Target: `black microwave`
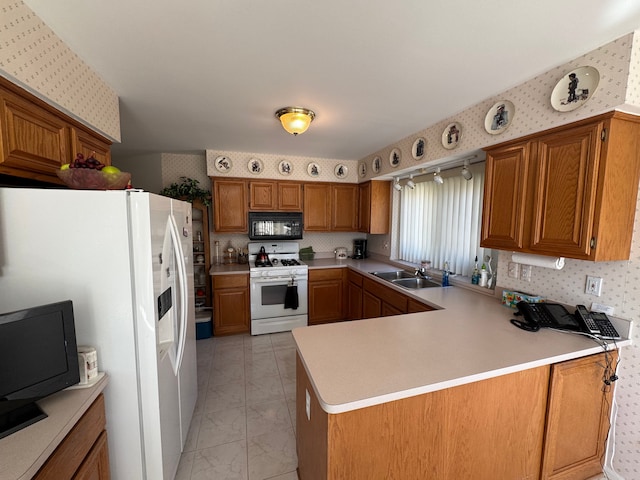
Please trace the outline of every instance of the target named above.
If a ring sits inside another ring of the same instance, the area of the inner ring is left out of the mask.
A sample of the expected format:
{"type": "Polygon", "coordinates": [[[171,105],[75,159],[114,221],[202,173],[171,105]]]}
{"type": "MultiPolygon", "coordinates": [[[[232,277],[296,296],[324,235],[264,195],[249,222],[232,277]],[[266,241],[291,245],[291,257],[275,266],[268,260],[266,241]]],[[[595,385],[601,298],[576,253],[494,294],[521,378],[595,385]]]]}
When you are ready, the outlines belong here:
{"type": "Polygon", "coordinates": [[[248,216],[249,240],[291,240],[302,239],[303,225],[303,212],[249,212],[248,216]]]}

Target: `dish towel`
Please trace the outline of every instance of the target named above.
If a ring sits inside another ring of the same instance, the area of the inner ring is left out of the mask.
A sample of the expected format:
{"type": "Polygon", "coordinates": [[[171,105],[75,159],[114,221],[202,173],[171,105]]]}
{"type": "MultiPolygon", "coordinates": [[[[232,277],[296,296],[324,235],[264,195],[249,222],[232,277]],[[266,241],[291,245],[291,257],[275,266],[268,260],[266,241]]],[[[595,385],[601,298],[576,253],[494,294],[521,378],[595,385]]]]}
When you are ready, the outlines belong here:
{"type": "Polygon", "coordinates": [[[298,294],[297,285],[288,285],[285,295],[284,306],[285,309],[291,308],[292,309],[297,309],[299,306],[299,301],[298,294]]]}

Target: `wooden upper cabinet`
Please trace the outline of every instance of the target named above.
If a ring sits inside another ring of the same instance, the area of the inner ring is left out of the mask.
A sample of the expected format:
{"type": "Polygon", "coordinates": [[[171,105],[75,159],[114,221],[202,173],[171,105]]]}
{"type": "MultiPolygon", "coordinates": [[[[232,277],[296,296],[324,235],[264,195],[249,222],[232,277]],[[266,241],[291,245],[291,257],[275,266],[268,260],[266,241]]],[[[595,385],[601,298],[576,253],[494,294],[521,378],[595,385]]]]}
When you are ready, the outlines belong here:
{"type": "Polygon", "coordinates": [[[601,135],[605,126],[600,122],[596,124],[578,127],[541,137],[536,142],[537,155],[534,176],[536,180],[534,187],[533,217],[535,221],[532,226],[530,249],[535,252],[552,255],[560,251],[566,256],[577,258],[589,256],[592,227],[595,205],[597,175],[600,158],[601,135]]]}
{"type": "Polygon", "coordinates": [[[484,206],[481,236],[481,246],[509,249],[519,249],[523,247],[525,221],[525,208],[526,202],[530,144],[526,143],[493,149],[487,152],[485,172],[484,206]]]}
{"type": "Polygon", "coordinates": [[[303,200],[304,212],[304,230],[309,231],[330,231],[331,225],[331,185],[322,183],[306,183],[304,186],[303,200]]]}
{"type": "Polygon", "coordinates": [[[373,234],[385,234],[389,232],[391,195],[390,186],[391,182],[385,181],[369,181],[359,185],[358,231],[373,234]]]}
{"type": "Polygon", "coordinates": [[[249,210],[257,210],[274,211],[277,207],[277,198],[278,186],[276,181],[249,181],[249,210]]]}
{"type": "Polygon", "coordinates": [[[216,232],[248,233],[247,207],[247,186],[245,181],[240,179],[216,179],[213,180],[214,200],[214,228],[216,232]]]}
{"type": "Polygon", "coordinates": [[[277,210],[282,211],[303,211],[303,203],[302,184],[295,182],[278,182],[278,195],[277,210]]]}
{"type": "Polygon", "coordinates": [[[487,160],[481,245],[485,247],[596,261],[625,260],[629,258],[640,175],[640,118],[619,112],[613,112],[487,149],[487,160]]]}
{"type": "Polygon", "coordinates": [[[95,158],[105,165],[111,165],[111,158],[110,145],[77,128],[71,128],[71,146],[72,150],[71,161],[75,159],[78,153],[82,153],[85,159],[93,154],[95,158]]]}
{"type": "Polygon", "coordinates": [[[21,176],[38,180],[50,181],[54,176],[57,180],[55,172],[63,164],[69,162],[69,126],[67,122],[41,107],[26,100],[11,92],[0,90],[0,130],[2,137],[2,149],[0,159],[0,173],[21,176]]]}
{"type": "Polygon", "coordinates": [[[80,151],[87,157],[95,150],[97,159],[106,164],[110,164],[110,141],[94,132],[18,86],[0,77],[0,174],[15,176],[50,183],[63,184],[56,174],[60,166],[71,162],[80,151]]]}
{"type": "Polygon", "coordinates": [[[341,184],[337,185],[332,185],[332,214],[331,231],[347,231],[352,232],[358,230],[358,204],[359,198],[358,189],[358,185],[354,184],[341,184]]]}

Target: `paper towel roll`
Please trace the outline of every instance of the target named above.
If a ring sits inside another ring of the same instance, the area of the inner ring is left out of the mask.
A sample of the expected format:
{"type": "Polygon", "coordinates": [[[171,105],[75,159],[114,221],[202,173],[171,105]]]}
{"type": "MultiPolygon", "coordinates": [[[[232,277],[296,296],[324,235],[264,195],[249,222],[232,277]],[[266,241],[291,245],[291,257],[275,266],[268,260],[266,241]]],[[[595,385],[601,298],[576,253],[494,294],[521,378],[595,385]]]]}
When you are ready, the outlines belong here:
{"type": "Polygon", "coordinates": [[[551,257],[527,254],[513,253],[512,256],[512,261],[516,263],[558,270],[563,269],[565,261],[564,257],[551,257]]]}

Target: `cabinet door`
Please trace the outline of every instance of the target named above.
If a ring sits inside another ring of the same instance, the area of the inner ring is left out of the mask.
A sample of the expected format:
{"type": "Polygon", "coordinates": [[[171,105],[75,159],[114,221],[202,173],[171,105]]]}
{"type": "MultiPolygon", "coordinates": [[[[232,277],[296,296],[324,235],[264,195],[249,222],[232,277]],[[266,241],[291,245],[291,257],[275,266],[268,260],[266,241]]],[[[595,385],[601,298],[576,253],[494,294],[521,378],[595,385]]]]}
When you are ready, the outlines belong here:
{"type": "Polygon", "coordinates": [[[304,230],[309,231],[330,231],[331,227],[331,185],[327,184],[314,184],[306,183],[304,186],[304,230]]]}
{"type": "Polygon", "coordinates": [[[74,160],[78,153],[82,153],[84,158],[88,158],[93,154],[95,158],[105,165],[111,165],[111,161],[110,144],[102,141],[91,135],[77,128],[71,128],[71,138],[72,154],[70,160],[74,160]]]}
{"type": "Polygon", "coordinates": [[[277,191],[278,187],[276,182],[263,181],[259,182],[251,181],[249,184],[249,210],[259,210],[272,211],[276,210],[277,202],[277,191]]]}
{"type": "Polygon", "coordinates": [[[278,182],[278,202],[277,209],[281,211],[302,211],[303,207],[302,190],[302,183],[286,182],[278,182]]]}
{"type": "Polygon", "coordinates": [[[347,318],[350,320],[357,320],[363,318],[363,276],[351,270],[349,270],[347,274],[347,279],[348,283],[347,288],[347,301],[348,307],[347,318]]]}
{"type": "Polygon", "coordinates": [[[9,92],[2,91],[0,95],[0,132],[1,138],[0,165],[0,173],[4,173],[39,180],[60,183],[55,172],[61,165],[69,162],[69,124],[44,109],[9,92]]]}
{"type": "Polygon", "coordinates": [[[107,432],[103,431],[84,460],[80,467],[73,477],[73,480],[110,480],[110,472],[107,439],[107,432]]]}
{"type": "Polygon", "coordinates": [[[239,288],[219,289],[214,289],[214,335],[223,335],[241,333],[249,333],[250,329],[250,312],[249,293],[248,288],[244,287],[239,288]]]}
{"type": "Polygon", "coordinates": [[[537,149],[535,170],[536,186],[534,193],[534,201],[533,226],[530,250],[536,253],[554,255],[562,254],[574,258],[589,258],[597,184],[596,179],[599,164],[602,123],[578,127],[541,137],[536,141],[537,149]]]}
{"type": "Polygon", "coordinates": [[[613,387],[603,384],[603,378],[608,378],[614,372],[608,373],[603,369],[608,365],[615,366],[618,352],[614,351],[582,358],[553,365],[551,375],[547,422],[545,433],[542,466],[542,480],[578,480],[591,477],[601,472],[601,463],[605,449],[605,444],[609,428],[609,418],[613,387]]]}
{"type": "Polygon", "coordinates": [[[368,233],[370,229],[371,221],[371,182],[367,182],[359,185],[359,200],[358,223],[358,231],[368,233]]]}
{"type": "Polygon", "coordinates": [[[363,289],[362,298],[362,318],[374,318],[382,316],[382,301],[376,296],[370,292],[363,289]]]}
{"type": "Polygon", "coordinates": [[[344,297],[343,268],[338,268],[334,269],[309,270],[308,293],[308,319],[310,325],[344,320],[344,297]]]}
{"type": "Polygon", "coordinates": [[[407,313],[414,313],[421,312],[432,311],[435,309],[434,308],[430,306],[416,300],[412,299],[408,299],[407,313]]]}
{"type": "Polygon", "coordinates": [[[481,237],[481,246],[491,248],[514,249],[523,249],[525,236],[527,181],[529,173],[530,153],[530,143],[524,143],[487,151],[481,237]]]}
{"type": "Polygon", "coordinates": [[[215,231],[220,232],[224,232],[247,233],[247,202],[246,183],[242,180],[216,180],[213,181],[214,187],[214,223],[215,231]]]}
{"type": "Polygon", "coordinates": [[[332,185],[332,218],[331,231],[357,231],[358,227],[358,202],[359,198],[358,191],[358,185],[332,185]]]}

